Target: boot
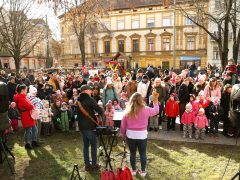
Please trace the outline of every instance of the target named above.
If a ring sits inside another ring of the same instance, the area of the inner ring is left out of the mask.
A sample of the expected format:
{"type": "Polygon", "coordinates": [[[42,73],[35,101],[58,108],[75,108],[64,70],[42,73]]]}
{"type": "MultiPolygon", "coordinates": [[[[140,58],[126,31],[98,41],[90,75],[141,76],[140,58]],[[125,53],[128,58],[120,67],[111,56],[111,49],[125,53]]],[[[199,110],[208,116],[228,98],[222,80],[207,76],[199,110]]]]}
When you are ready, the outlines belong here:
{"type": "Polygon", "coordinates": [[[25,145],[25,149],[30,150],[34,148],[28,143],[26,144],[25,145]]]}
{"type": "Polygon", "coordinates": [[[36,141],[32,141],[32,147],[40,147],[40,146],[36,141]]]}

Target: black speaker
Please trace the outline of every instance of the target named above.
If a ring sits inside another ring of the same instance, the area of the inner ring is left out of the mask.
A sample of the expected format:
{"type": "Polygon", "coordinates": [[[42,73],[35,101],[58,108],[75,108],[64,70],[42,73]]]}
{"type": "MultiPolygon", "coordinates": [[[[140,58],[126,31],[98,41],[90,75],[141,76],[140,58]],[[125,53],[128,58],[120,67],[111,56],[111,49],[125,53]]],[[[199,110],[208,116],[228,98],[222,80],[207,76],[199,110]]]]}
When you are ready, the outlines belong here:
{"type": "Polygon", "coordinates": [[[232,90],[230,98],[230,107],[229,118],[231,122],[233,127],[238,128],[240,128],[240,84],[235,84],[232,88],[232,90]]]}
{"type": "Polygon", "coordinates": [[[9,103],[8,90],[7,86],[4,82],[0,82],[0,107],[1,105],[0,110],[0,131],[2,131],[7,128],[11,126],[10,125],[8,115],[9,103]]]}

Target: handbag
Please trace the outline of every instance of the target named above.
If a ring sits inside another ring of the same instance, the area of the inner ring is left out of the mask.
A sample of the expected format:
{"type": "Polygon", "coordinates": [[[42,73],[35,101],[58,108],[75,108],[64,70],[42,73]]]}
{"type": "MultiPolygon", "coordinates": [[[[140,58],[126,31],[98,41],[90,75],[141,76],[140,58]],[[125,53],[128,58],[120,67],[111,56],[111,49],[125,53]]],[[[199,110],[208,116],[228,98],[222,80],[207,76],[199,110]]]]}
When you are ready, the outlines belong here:
{"type": "Polygon", "coordinates": [[[115,180],[115,175],[113,171],[109,170],[105,170],[101,172],[100,175],[100,179],[103,180],[115,180]]]}
{"type": "Polygon", "coordinates": [[[79,108],[85,116],[89,118],[96,126],[100,126],[100,122],[96,122],[96,120],[92,117],[91,117],[87,111],[83,108],[82,104],[78,101],[77,104],[78,102],[78,106],[79,108]]]}
{"type": "Polygon", "coordinates": [[[129,168],[127,166],[123,168],[118,168],[117,171],[116,176],[116,180],[133,180],[133,177],[131,172],[129,168]]]}

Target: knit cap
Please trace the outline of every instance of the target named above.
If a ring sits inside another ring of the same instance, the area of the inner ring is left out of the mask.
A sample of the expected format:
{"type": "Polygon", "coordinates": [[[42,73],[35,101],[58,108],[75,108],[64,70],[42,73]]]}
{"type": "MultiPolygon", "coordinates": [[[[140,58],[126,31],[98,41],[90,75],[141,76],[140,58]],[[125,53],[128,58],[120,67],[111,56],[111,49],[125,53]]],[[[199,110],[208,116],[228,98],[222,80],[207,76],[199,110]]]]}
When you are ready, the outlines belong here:
{"type": "Polygon", "coordinates": [[[202,107],[201,109],[200,107],[199,112],[201,112],[205,113],[205,111],[202,107]]]}
{"type": "Polygon", "coordinates": [[[37,92],[37,90],[34,86],[30,85],[29,90],[30,97],[31,96],[36,96],[37,92]]]}
{"type": "Polygon", "coordinates": [[[193,110],[192,109],[192,107],[191,103],[188,103],[186,106],[186,110],[189,111],[193,110]]]}

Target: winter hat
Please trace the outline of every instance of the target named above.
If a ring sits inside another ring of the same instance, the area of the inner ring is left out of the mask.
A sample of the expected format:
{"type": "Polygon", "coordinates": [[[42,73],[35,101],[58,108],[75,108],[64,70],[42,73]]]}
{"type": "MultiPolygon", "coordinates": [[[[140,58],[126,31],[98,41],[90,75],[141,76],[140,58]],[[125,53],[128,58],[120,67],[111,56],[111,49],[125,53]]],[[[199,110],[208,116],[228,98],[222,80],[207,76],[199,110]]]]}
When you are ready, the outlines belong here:
{"type": "Polygon", "coordinates": [[[62,102],[62,106],[63,106],[68,104],[66,102],[62,102]]]}
{"type": "Polygon", "coordinates": [[[188,103],[186,106],[186,110],[189,111],[193,110],[192,109],[192,107],[191,103],[188,103]]]}
{"type": "Polygon", "coordinates": [[[36,96],[37,92],[37,90],[34,86],[30,85],[29,90],[30,97],[31,96],[36,96]]]}
{"type": "Polygon", "coordinates": [[[106,105],[106,108],[112,108],[112,101],[110,99],[106,105]]]}
{"type": "Polygon", "coordinates": [[[14,108],[15,105],[16,107],[16,103],[15,102],[11,102],[10,107],[13,108],[14,108]]]}
{"type": "Polygon", "coordinates": [[[205,111],[202,107],[201,109],[200,107],[199,112],[201,112],[205,113],[205,111]]]}
{"type": "Polygon", "coordinates": [[[204,91],[202,89],[198,94],[198,96],[204,96],[204,91]]]}

